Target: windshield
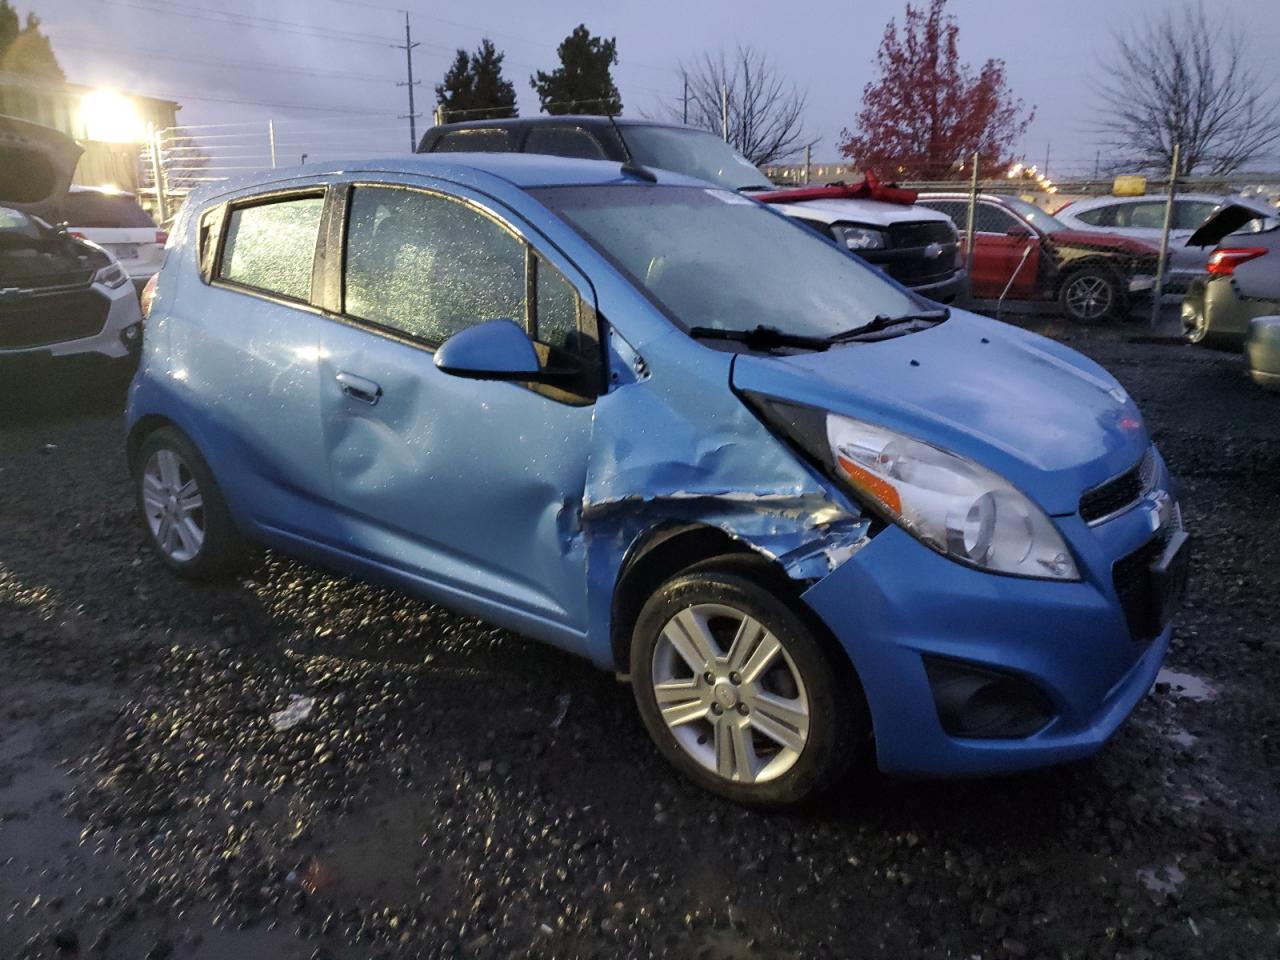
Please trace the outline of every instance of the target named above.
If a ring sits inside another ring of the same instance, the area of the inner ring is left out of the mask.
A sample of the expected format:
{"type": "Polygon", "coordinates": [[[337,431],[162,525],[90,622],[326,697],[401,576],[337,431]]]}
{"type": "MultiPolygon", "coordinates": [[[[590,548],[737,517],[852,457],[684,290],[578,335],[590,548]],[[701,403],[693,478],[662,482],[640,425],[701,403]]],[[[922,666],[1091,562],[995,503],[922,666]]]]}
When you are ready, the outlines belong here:
{"type": "Polygon", "coordinates": [[[1070,229],[1067,225],[1050,214],[1031,203],[1014,197],[1002,197],[1004,202],[1014,213],[1041,232],[1050,234],[1060,231],[1070,229]]]}
{"type": "Polygon", "coordinates": [[[795,335],[826,337],[866,323],[878,315],[897,316],[920,312],[922,304],[915,296],[885,280],[877,271],[805,228],[736,193],[712,188],[630,185],[545,188],[532,192],[620,266],[642,288],[685,328],[698,327],[738,330],[764,325],[795,335]]]}
{"type": "Polygon", "coordinates": [[[752,189],[773,189],[773,185],[749,160],[713,134],[698,129],[628,124],[620,127],[634,161],[644,166],[663,169],[708,181],[731,190],[752,189]]]}

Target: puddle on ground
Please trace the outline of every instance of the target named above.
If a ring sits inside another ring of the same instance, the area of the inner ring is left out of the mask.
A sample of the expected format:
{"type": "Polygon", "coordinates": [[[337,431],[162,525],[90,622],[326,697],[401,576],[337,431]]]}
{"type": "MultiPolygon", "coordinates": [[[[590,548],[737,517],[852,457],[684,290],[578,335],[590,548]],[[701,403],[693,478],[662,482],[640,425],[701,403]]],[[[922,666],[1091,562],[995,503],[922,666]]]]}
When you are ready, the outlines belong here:
{"type": "Polygon", "coordinates": [[[1163,866],[1138,869],[1137,874],[1138,881],[1150,892],[1158,897],[1164,897],[1177,892],[1186,879],[1185,875],[1175,863],[1163,866]]]}
{"type": "Polygon", "coordinates": [[[1169,687],[1167,693],[1169,697],[1199,701],[1208,701],[1216,698],[1218,692],[1216,688],[1204,679],[1191,674],[1179,672],[1163,667],[1157,675],[1156,685],[1165,684],[1169,687]]]}

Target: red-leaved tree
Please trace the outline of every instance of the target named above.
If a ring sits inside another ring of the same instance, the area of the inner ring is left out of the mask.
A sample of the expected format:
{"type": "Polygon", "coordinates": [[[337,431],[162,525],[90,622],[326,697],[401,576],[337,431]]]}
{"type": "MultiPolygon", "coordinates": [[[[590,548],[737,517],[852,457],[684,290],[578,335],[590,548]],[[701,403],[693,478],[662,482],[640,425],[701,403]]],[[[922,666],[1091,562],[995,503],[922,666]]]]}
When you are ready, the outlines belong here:
{"type": "Polygon", "coordinates": [[[959,176],[961,166],[977,151],[983,176],[1000,174],[1014,162],[1010,152],[1035,115],[1008,88],[1003,60],[988,59],[977,73],[959,61],[957,20],[945,12],[946,0],[930,0],[926,10],[908,3],[901,32],[894,19],[888,23],[876,59],[880,77],[863,88],[863,108],[858,115],[856,131],[844,130],[841,151],[860,167],[907,180],[939,180],[959,176]]]}

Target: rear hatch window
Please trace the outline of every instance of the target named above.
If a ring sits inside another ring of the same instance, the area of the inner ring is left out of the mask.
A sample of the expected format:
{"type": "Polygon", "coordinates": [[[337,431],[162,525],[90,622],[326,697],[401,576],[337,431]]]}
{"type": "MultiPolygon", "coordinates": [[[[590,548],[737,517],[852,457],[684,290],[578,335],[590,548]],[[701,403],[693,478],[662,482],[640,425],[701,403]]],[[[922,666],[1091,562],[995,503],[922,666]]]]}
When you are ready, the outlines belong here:
{"type": "Polygon", "coordinates": [[[63,219],[73,227],[91,228],[155,228],[154,222],[133,196],[125,194],[113,194],[95,191],[76,191],[68,194],[61,204],[63,219]]]}

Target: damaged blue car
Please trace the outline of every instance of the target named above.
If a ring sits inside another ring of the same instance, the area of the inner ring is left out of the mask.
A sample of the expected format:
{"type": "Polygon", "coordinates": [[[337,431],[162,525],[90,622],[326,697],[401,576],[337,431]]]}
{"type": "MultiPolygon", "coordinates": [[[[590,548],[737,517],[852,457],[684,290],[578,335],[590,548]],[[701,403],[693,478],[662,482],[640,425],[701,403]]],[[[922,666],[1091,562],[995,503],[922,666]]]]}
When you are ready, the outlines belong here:
{"type": "Polygon", "coordinates": [[[921,299],[829,241],[743,196],[694,180],[627,164],[518,155],[442,154],[265,172],[256,179],[205,187],[186,202],[152,294],[142,359],[127,405],[127,446],[143,528],[159,556],[178,574],[205,579],[234,573],[254,543],[400,588],[576,653],[630,681],[641,718],[661,753],[691,780],[726,798],[763,807],[795,803],[833,784],[868,750],[885,773],[931,776],[998,774],[1084,757],[1098,750],[1150,688],[1165,654],[1186,568],[1187,544],[1173,483],[1131,397],[1097,364],[1050,340],[921,299]]]}

